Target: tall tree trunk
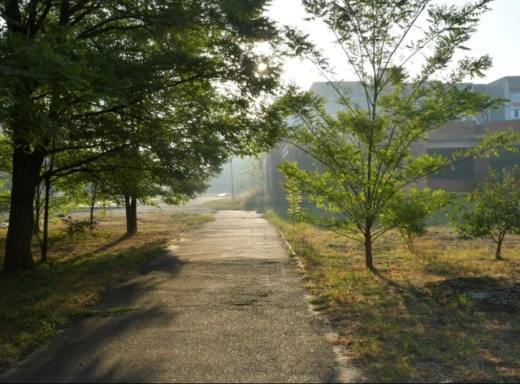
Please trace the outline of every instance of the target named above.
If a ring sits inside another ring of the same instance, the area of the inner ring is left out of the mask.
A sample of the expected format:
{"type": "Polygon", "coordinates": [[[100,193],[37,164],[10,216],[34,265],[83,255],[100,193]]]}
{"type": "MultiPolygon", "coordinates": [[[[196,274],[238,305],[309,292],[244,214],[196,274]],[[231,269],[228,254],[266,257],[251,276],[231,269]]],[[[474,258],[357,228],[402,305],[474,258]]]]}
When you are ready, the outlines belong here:
{"type": "Polygon", "coordinates": [[[133,236],[137,231],[137,201],[135,197],[129,195],[125,195],[126,222],[127,226],[127,236],[133,236]]]}
{"type": "Polygon", "coordinates": [[[23,146],[15,146],[13,153],[13,168],[9,223],[6,241],[4,267],[4,272],[11,273],[31,269],[35,266],[31,251],[31,243],[34,227],[34,217],[33,204],[40,170],[43,162],[44,156],[43,152],[37,149],[30,153],[29,145],[23,146]]]}
{"type": "Polygon", "coordinates": [[[89,229],[92,230],[94,225],[94,208],[96,199],[97,191],[97,182],[95,182],[92,187],[91,201],[90,210],[90,216],[89,229]]]}

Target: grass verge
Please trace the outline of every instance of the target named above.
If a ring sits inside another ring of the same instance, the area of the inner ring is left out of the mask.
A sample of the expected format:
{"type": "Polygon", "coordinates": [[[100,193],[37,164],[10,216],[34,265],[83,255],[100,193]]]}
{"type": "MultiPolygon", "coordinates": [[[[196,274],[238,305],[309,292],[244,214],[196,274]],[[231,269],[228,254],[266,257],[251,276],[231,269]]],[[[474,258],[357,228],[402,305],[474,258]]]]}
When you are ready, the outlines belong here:
{"type": "Polygon", "coordinates": [[[497,382],[518,382],[520,377],[520,241],[516,238],[509,238],[504,252],[507,261],[493,261],[494,243],[485,240],[459,241],[453,236],[449,227],[430,228],[428,235],[416,241],[416,255],[409,252],[395,233],[390,233],[378,242],[375,248],[374,260],[381,276],[373,275],[365,270],[362,245],[305,224],[292,225],[283,215],[272,210],[265,212],[266,218],[282,231],[300,258],[304,267],[302,274],[308,288],[313,294],[315,308],[326,312],[339,332],[338,343],[355,365],[362,368],[374,382],[457,382],[474,381],[497,382]]]}
{"type": "MultiPolygon", "coordinates": [[[[125,216],[110,216],[98,217],[98,227],[93,231],[57,242],[50,250],[49,263],[38,265],[36,269],[15,277],[0,276],[0,370],[12,363],[52,336],[70,320],[95,315],[105,316],[138,309],[134,307],[117,307],[103,310],[95,308],[103,291],[134,276],[139,266],[145,261],[164,253],[168,244],[189,229],[195,228],[212,219],[211,215],[198,215],[182,213],[152,213],[138,215],[139,232],[134,237],[125,237],[125,216]]],[[[51,243],[62,236],[63,228],[59,225],[52,225],[50,233],[51,243]]],[[[4,248],[6,229],[0,231],[0,246],[4,248]]],[[[39,250],[35,243],[32,251],[36,259],[39,255],[39,250]]],[[[3,264],[3,255],[0,261],[3,264]]]]}

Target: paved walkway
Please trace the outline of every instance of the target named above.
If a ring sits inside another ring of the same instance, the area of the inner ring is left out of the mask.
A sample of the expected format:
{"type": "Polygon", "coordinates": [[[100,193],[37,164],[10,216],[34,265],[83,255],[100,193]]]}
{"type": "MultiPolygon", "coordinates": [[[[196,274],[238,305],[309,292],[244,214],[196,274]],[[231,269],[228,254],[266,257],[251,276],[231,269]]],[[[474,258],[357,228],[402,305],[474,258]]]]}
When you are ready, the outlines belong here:
{"type": "Polygon", "coordinates": [[[192,232],[171,248],[169,253],[153,260],[142,268],[140,275],[108,294],[101,306],[108,308],[121,305],[139,306],[137,310],[107,317],[93,317],[75,324],[58,335],[46,346],[33,353],[21,364],[0,377],[0,381],[59,382],[328,382],[336,380],[337,370],[332,346],[323,339],[326,329],[320,317],[312,314],[303,298],[302,282],[276,230],[258,214],[241,211],[219,211],[215,220],[192,232]]]}

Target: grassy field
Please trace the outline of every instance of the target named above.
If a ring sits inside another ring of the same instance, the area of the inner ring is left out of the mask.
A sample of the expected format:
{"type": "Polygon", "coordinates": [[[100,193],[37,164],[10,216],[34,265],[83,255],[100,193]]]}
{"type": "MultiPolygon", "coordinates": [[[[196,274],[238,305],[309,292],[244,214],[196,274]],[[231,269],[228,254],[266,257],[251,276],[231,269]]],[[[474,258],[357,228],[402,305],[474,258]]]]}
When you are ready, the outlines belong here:
{"type": "MultiPolygon", "coordinates": [[[[178,238],[185,231],[199,226],[213,218],[209,215],[160,213],[138,214],[138,233],[132,237],[124,237],[125,225],[124,216],[98,217],[98,227],[74,238],[65,238],[55,243],[49,251],[49,264],[38,265],[36,269],[19,276],[9,278],[0,274],[0,365],[1,370],[55,334],[58,329],[74,318],[103,313],[95,308],[103,291],[134,276],[140,264],[163,253],[170,242],[178,238]]],[[[52,225],[50,233],[51,242],[63,236],[63,225],[52,225]]],[[[6,229],[0,229],[0,247],[4,248],[6,229]]],[[[39,256],[39,249],[35,241],[32,252],[36,260],[39,256]]],[[[118,312],[137,309],[130,307],[120,307],[109,311],[118,312]]],[[[3,264],[3,255],[0,261],[3,264]]]]}
{"type": "Polygon", "coordinates": [[[440,382],[457,381],[520,382],[520,241],[518,237],[508,237],[504,250],[505,261],[494,261],[494,242],[485,240],[459,241],[454,237],[449,227],[430,227],[427,235],[416,242],[416,254],[410,253],[396,233],[390,233],[378,242],[375,248],[374,260],[380,276],[367,272],[364,266],[363,247],[357,243],[305,224],[297,224],[296,229],[280,213],[270,210],[264,215],[282,231],[294,248],[304,267],[302,274],[308,288],[315,297],[313,303],[317,309],[323,310],[332,321],[340,336],[337,342],[356,365],[363,369],[371,380],[389,382],[440,382]]]}

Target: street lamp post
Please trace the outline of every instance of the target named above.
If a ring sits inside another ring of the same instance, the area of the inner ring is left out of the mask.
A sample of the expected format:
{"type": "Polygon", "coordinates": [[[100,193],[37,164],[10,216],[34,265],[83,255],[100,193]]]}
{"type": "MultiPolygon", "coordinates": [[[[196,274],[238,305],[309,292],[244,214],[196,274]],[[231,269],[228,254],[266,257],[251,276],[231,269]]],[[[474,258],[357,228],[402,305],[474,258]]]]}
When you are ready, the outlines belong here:
{"type": "Polygon", "coordinates": [[[232,162],[232,158],[230,158],[230,163],[231,179],[231,183],[232,195],[232,199],[233,201],[235,196],[234,192],[234,188],[233,171],[232,162]]]}

